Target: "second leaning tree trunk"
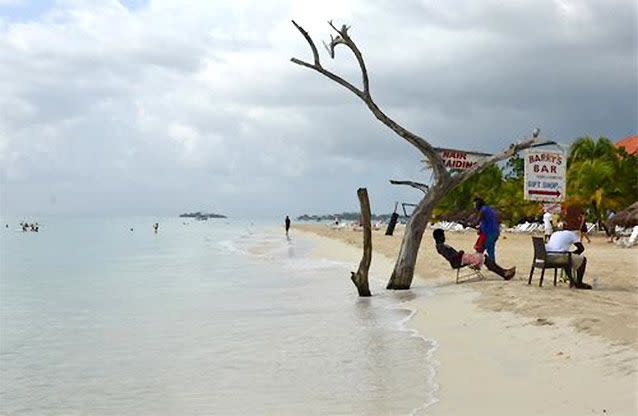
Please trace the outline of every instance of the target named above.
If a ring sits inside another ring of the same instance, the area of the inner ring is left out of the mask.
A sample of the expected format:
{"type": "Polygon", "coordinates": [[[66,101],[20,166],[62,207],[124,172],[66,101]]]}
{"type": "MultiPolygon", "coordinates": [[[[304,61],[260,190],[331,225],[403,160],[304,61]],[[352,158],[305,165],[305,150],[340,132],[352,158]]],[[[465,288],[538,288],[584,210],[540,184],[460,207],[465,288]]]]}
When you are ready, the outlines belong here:
{"type": "Polygon", "coordinates": [[[351,279],[357,288],[358,290],[359,296],[365,297],[372,296],[369,288],[368,273],[372,257],[371,217],[371,212],[369,200],[366,188],[359,188],[357,192],[358,198],[360,202],[361,212],[361,221],[363,229],[363,255],[357,272],[351,272],[351,279]]]}

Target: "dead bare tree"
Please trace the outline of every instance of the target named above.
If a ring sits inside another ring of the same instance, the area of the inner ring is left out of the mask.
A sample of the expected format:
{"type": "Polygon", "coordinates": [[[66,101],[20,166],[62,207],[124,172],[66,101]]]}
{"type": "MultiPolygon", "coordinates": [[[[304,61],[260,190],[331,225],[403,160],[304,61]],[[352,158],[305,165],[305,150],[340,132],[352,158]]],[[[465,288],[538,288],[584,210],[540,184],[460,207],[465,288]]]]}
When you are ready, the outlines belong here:
{"type": "Polygon", "coordinates": [[[369,200],[366,188],[359,188],[357,191],[358,198],[360,203],[362,226],[363,226],[363,255],[357,272],[351,272],[351,279],[358,290],[359,296],[364,297],[368,297],[372,295],[369,289],[368,274],[372,256],[371,219],[371,212],[369,200]]]}
{"type": "Polygon", "coordinates": [[[315,44],[308,32],[292,20],[293,24],[306,40],[310,47],[313,55],[313,62],[309,63],[295,58],[290,58],[293,63],[312,69],[348,89],[363,101],[376,118],[402,138],[415,147],[425,156],[433,172],[433,185],[428,188],[422,184],[410,181],[399,181],[403,184],[409,185],[426,193],[415,208],[406,226],[399,254],[393,272],[387,285],[387,289],[409,289],[412,281],[419,248],[425,230],[433,209],[440,200],[455,187],[492,164],[510,157],[518,152],[541,142],[536,131],[533,137],[523,139],[501,152],[487,158],[469,169],[454,175],[450,174],[446,169],[443,161],[434,147],[426,140],[401,126],[385,114],[377,105],[372,98],[367,70],[362,54],[347,32],[351,28],[343,24],[339,30],[330,20],[328,24],[337,33],[336,37],[331,35],[329,44],[323,43],[332,59],[335,55],[336,45],[343,45],[353,53],[359,65],[362,78],[362,86],[358,87],[323,67],[315,44]]]}

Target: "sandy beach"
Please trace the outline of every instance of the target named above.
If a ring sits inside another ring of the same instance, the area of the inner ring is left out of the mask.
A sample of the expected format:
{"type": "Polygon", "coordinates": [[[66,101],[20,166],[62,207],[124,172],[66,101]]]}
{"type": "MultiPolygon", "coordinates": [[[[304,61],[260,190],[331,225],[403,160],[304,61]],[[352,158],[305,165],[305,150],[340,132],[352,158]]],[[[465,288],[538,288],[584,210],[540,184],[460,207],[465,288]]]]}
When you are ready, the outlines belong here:
{"type": "MultiPolygon", "coordinates": [[[[408,325],[426,338],[435,340],[439,346],[434,357],[437,363],[438,402],[416,414],[443,415],[508,414],[525,415],[638,415],[638,253],[636,249],[623,249],[606,242],[603,236],[592,236],[592,243],[585,243],[588,268],[584,281],[593,284],[594,291],[571,290],[565,282],[553,287],[553,273],[547,271],[543,287],[538,287],[540,272],[536,274],[531,286],[527,284],[533,251],[530,235],[504,233],[497,245],[497,261],[504,267],[517,266],[517,276],[508,282],[485,270],[486,280],[454,284],[455,275],[445,260],[437,254],[428,228],[419,255],[416,276],[410,291],[402,292],[406,307],[416,311],[408,325]]],[[[362,232],[343,229],[335,230],[325,225],[294,225],[294,230],[312,238],[317,242],[316,256],[351,262],[355,271],[361,255],[362,232]]],[[[400,246],[402,229],[398,228],[392,237],[385,236],[382,230],[373,232],[373,256],[371,276],[387,281],[400,246]]],[[[447,232],[448,243],[458,249],[470,250],[477,235],[472,232],[459,233],[447,232]]],[[[373,293],[386,289],[372,286],[373,293]]]]}

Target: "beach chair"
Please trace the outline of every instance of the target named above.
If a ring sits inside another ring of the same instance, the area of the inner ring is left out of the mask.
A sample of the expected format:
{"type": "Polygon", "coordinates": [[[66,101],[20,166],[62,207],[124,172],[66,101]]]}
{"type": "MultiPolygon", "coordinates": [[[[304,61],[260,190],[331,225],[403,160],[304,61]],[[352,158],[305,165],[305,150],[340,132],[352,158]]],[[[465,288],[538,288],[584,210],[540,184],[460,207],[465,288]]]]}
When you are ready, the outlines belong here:
{"type": "Polygon", "coordinates": [[[529,227],[530,223],[527,222],[523,222],[525,223],[519,224],[516,231],[518,233],[522,233],[526,232],[528,227],[529,227]]]}
{"type": "Polygon", "coordinates": [[[486,278],[482,273],[479,267],[473,265],[467,264],[463,265],[456,269],[456,284],[463,283],[461,282],[469,281],[475,278],[478,280],[482,280],[486,278]]]}
{"type": "MultiPolygon", "coordinates": [[[[637,244],[638,240],[638,226],[634,226],[631,233],[628,237],[624,237],[621,239],[616,240],[616,244],[620,246],[625,248],[629,248],[637,244]]],[[[625,235],[627,234],[626,230],[621,231],[623,232],[619,232],[617,231],[616,233],[621,235],[625,235]]]]}
{"type": "Polygon", "coordinates": [[[541,274],[539,283],[539,287],[542,286],[544,275],[546,269],[554,269],[554,286],[557,286],[557,275],[558,269],[571,268],[572,261],[571,258],[571,252],[560,252],[546,251],[545,245],[543,237],[532,237],[534,252],[534,257],[529,276],[528,285],[531,285],[533,275],[535,268],[541,268],[541,274]],[[568,258],[567,264],[561,262],[559,263],[548,260],[548,254],[567,254],[568,258]]]}

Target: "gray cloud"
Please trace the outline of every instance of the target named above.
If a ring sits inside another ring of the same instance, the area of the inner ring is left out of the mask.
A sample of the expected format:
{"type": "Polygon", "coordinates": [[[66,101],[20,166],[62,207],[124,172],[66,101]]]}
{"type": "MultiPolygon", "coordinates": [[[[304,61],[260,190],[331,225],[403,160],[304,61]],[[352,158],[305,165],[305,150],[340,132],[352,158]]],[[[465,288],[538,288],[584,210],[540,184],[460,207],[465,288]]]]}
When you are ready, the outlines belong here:
{"type": "MultiPolygon", "coordinates": [[[[585,133],[618,139],[638,131],[638,77],[636,5],[632,0],[607,2],[546,0],[510,3],[463,1],[332,1],[319,5],[283,1],[263,2],[174,2],[157,0],[127,8],[115,0],[104,2],[61,2],[36,17],[16,18],[16,6],[12,6],[11,19],[0,17],[0,170],[2,186],[0,208],[7,214],[86,213],[109,214],[171,214],[188,209],[213,209],[239,216],[295,214],[357,208],[356,187],[368,186],[375,211],[388,211],[396,200],[413,201],[419,197],[415,191],[389,186],[388,178],[428,180],[419,163],[420,155],[375,119],[355,96],[318,74],[288,62],[291,56],[310,60],[309,47],[289,22],[292,17],[307,28],[318,43],[329,36],[328,18],[354,25],[350,31],[365,55],[375,99],[391,117],[437,145],[495,152],[539,125],[545,135],[566,143],[585,133]]],[[[341,49],[333,62],[323,53],[323,63],[357,84],[360,78],[354,59],[341,49]]]]}

